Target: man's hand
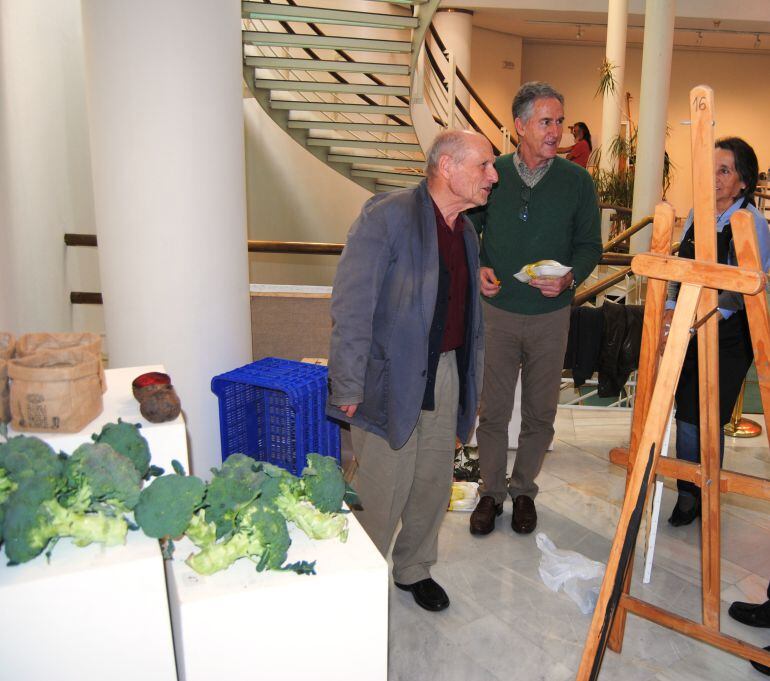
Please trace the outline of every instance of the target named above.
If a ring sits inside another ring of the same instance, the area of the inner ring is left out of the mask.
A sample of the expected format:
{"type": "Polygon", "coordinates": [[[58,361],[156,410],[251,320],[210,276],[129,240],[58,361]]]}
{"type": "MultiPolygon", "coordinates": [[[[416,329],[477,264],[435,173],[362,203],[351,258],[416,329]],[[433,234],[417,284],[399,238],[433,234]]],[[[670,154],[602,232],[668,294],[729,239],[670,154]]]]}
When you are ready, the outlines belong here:
{"type": "Polygon", "coordinates": [[[497,278],[492,268],[488,267],[480,267],[480,286],[482,295],[488,297],[492,297],[498,294],[500,290],[500,282],[497,278]]]}
{"type": "Polygon", "coordinates": [[[571,271],[561,277],[557,278],[552,278],[540,277],[531,279],[529,285],[539,289],[544,297],[555,297],[559,295],[566,289],[570,287],[574,279],[573,273],[571,271]]]}
{"type": "Polygon", "coordinates": [[[341,411],[345,413],[347,417],[352,418],[356,412],[358,404],[352,405],[339,405],[338,407],[341,411]]]}

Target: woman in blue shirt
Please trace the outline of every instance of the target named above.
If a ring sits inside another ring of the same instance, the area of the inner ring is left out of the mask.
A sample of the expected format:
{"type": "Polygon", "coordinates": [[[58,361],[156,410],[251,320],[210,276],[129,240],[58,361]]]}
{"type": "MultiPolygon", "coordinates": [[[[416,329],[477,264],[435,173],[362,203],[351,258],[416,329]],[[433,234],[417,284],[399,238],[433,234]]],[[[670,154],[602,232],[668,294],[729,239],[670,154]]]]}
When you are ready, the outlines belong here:
{"type": "MultiPolygon", "coordinates": [[[[767,222],[753,202],[758,179],[758,160],[752,147],[739,137],[719,139],[715,145],[715,174],[717,222],[717,257],[719,263],[736,265],[730,218],[738,209],[747,209],[753,216],[763,270],[770,269],[770,235],[767,222]]],[[[719,334],[719,379],[720,423],[723,427],[728,422],[747,372],[753,360],[753,355],[742,295],[723,290],[718,296],[719,334]]],[[[693,339],[688,347],[676,393],[676,450],[677,458],[697,463],[700,459],[697,339],[693,339]]],[[[678,526],[689,524],[700,514],[700,489],[692,483],[680,480],[677,484],[679,493],[677,503],[669,520],[670,525],[678,526]]],[[[680,257],[695,258],[693,216],[692,210],[686,222],[679,252],[680,257]]],[[[678,284],[670,283],[663,328],[664,332],[669,328],[679,288],[678,284]]],[[[724,452],[724,434],[720,431],[720,457],[724,452]]]]}

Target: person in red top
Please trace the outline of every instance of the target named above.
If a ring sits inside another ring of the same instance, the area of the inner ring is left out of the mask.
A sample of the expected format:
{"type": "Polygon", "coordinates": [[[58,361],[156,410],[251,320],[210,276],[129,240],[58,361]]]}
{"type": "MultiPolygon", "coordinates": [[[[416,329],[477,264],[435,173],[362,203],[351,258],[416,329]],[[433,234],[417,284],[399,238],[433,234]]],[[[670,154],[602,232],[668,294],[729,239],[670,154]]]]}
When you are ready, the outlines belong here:
{"type": "Polygon", "coordinates": [[[566,158],[571,161],[583,167],[587,167],[588,162],[592,149],[591,135],[587,125],[583,122],[576,122],[571,128],[575,142],[572,146],[558,149],[558,153],[566,153],[566,158]]]}

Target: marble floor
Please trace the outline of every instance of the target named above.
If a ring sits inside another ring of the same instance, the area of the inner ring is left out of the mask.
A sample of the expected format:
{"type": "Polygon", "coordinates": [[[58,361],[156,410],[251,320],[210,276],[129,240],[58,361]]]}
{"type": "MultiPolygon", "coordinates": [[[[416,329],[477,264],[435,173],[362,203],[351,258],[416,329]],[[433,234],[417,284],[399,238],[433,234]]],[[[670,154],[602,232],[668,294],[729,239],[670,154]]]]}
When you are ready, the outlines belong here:
{"type": "MultiPolygon", "coordinates": [[[[469,535],[467,513],[448,512],[439,537],[439,560],[431,574],[445,587],[452,601],[449,610],[432,614],[417,607],[410,594],[390,587],[389,681],[512,681],[561,681],[574,678],[590,621],[564,593],[553,593],[544,586],[538,572],[540,554],[534,535],[518,536],[510,529],[511,505],[509,500],[494,532],[484,538],[469,535]]],[[[538,532],[543,532],[560,548],[575,550],[593,559],[606,562],[624,491],[624,471],[607,460],[610,448],[629,443],[630,414],[621,411],[560,409],[556,425],[556,440],[538,479],[538,532]]],[[[599,679],[603,681],[725,681],[767,678],[741,659],[630,615],[622,655],[607,651],[599,679]]],[[[722,632],[762,646],[770,645],[770,630],[745,627],[729,619],[726,610],[732,600],[763,601],[770,572],[770,504],[734,495],[723,495],[722,632]]],[[[651,583],[641,584],[642,558],[638,551],[632,594],[700,622],[699,526],[673,528],[665,522],[675,499],[674,484],[666,480],[651,583]]],[[[767,437],[727,441],[725,468],[770,478],[767,437]]]]}

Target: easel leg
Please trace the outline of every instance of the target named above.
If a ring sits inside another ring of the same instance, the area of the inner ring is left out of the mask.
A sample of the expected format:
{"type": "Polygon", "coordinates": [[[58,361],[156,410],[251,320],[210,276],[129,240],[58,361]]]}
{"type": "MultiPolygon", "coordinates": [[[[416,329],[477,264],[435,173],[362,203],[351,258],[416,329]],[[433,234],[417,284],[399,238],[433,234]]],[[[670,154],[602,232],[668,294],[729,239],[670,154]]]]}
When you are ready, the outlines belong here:
{"type": "MultiPolygon", "coordinates": [[[[631,475],[635,456],[647,417],[658,367],[659,357],[660,334],[666,294],[666,282],[655,279],[648,280],[636,396],[634,407],[629,452],[629,461],[626,479],[626,489],[631,475]]],[[[673,208],[668,204],[661,203],[656,206],[650,250],[654,253],[666,254],[670,252],[675,216],[673,208]]],[[[607,647],[616,652],[621,652],[626,620],[626,609],[620,605],[613,621],[607,647]]],[[[622,594],[629,594],[633,571],[633,554],[623,585],[622,594]]]]}

